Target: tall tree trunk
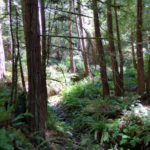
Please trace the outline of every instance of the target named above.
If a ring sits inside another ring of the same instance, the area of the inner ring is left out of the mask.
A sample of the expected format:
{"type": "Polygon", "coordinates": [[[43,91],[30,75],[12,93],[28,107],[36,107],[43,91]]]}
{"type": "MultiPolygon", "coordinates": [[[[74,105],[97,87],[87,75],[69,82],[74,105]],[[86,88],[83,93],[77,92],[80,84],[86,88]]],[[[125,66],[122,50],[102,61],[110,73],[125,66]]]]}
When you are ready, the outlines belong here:
{"type": "MultiPolygon", "coordinates": [[[[121,43],[120,32],[119,26],[118,19],[117,7],[115,7],[114,6],[115,16],[116,27],[117,35],[117,40],[118,46],[119,56],[120,70],[120,86],[122,94],[124,93],[124,78],[123,73],[124,59],[121,47],[121,43]]],[[[114,0],[114,5],[116,6],[116,0],[114,0]]]]}
{"type": "Polygon", "coordinates": [[[111,59],[112,67],[113,74],[114,86],[115,96],[121,96],[122,94],[120,84],[120,77],[118,69],[118,63],[116,57],[116,52],[114,44],[113,26],[112,17],[112,12],[111,7],[112,1],[110,0],[106,1],[108,2],[107,7],[107,18],[108,34],[109,46],[111,59]]]}
{"type": "Polygon", "coordinates": [[[131,38],[130,36],[131,43],[132,57],[133,66],[136,70],[137,68],[136,58],[134,45],[133,33],[131,33],[131,38]]]}
{"type": "MultiPolygon", "coordinates": [[[[91,78],[91,74],[88,60],[86,48],[85,43],[85,39],[83,39],[84,35],[83,27],[82,18],[80,14],[79,16],[79,22],[80,30],[79,31],[82,39],[81,40],[81,48],[82,50],[84,63],[86,76],[90,76],[91,78]]],[[[80,0],[78,0],[78,13],[81,14],[81,5],[79,4],[81,4],[80,0]]]]}
{"type": "MultiPolygon", "coordinates": [[[[70,61],[70,69],[71,73],[74,73],[75,71],[75,65],[73,55],[73,51],[72,38],[69,38],[69,47],[70,61]]],[[[72,37],[72,15],[70,12],[69,17],[68,28],[69,32],[69,36],[72,37]]],[[[72,6],[73,6],[72,0],[70,0],[69,3],[69,12],[73,11],[72,10],[72,6]]]]}
{"type": "Polygon", "coordinates": [[[13,25],[12,10],[12,2],[13,2],[12,0],[8,0],[8,6],[9,4],[8,8],[9,18],[10,26],[10,30],[12,45],[12,83],[11,94],[11,98],[10,105],[13,103],[15,103],[15,101],[17,98],[17,79],[18,81],[17,77],[18,79],[17,72],[17,54],[15,48],[15,40],[13,30],[13,25]]]}
{"type": "MultiPolygon", "coordinates": [[[[50,47],[51,44],[51,37],[48,36],[47,39],[47,63],[48,65],[50,54],[51,45],[50,47]]],[[[48,30],[48,35],[50,35],[51,31],[51,23],[50,18],[51,20],[50,11],[49,13],[49,17],[48,30]]]]}
{"type": "Polygon", "coordinates": [[[97,4],[97,0],[93,0],[94,10],[93,8],[94,14],[94,19],[95,31],[95,35],[97,39],[96,40],[96,44],[99,55],[100,65],[101,78],[102,82],[103,90],[103,97],[107,96],[108,94],[109,96],[109,88],[107,76],[106,67],[105,55],[104,53],[103,46],[101,38],[100,26],[99,22],[98,9],[97,4]]]}
{"type": "MultiPolygon", "coordinates": [[[[57,14],[57,11],[54,12],[54,17],[53,17],[53,20],[51,21],[50,12],[49,12],[48,35],[50,35],[53,28],[54,26],[55,18],[57,14]],[[52,22],[52,23],[51,23],[52,22]]],[[[47,37],[47,66],[49,63],[50,54],[51,54],[51,42],[52,42],[52,38],[50,37],[49,36],[47,37]]]]}
{"type": "Polygon", "coordinates": [[[143,6],[142,2],[144,1],[140,0],[137,0],[137,65],[138,81],[138,93],[141,95],[145,94],[144,93],[145,88],[144,75],[144,68],[143,53],[142,47],[143,47],[142,29],[142,21],[143,23],[142,16],[143,15],[142,12],[143,7],[142,4],[143,6]]]}
{"type": "Polygon", "coordinates": [[[29,112],[33,114],[34,118],[31,119],[30,122],[31,127],[37,131],[39,131],[41,136],[44,136],[45,122],[45,116],[42,116],[46,114],[45,105],[45,100],[43,99],[42,86],[43,86],[42,81],[42,66],[41,57],[40,38],[40,30],[39,21],[38,4],[38,0],[23,0],[22,3],[23,14],[23,18],[25,37],[26,46],[27,58],[28,75],[29,93],[29,112]]]}
{"type": "Polygon", "coordinates": [[[42,99],[45,103],[44,110],[45,110],[43,115],[44,119],[45,121],[47,117],[47,90],[46,75],[46,61],[47,57],[46,44],[46,28],[45,13],[45,4],[44,0],[40,0],[41,4],[41,17],[42,33],[42,93],[43,97],[42,99]]]}
{"type": "Polygon", "coordinates": [[[26,87],[24,77],[23,69],[21,60],[20,51],[20,46],[19,35],[18,30],[19,32],[19,20],[18,16],[19,18],[18,10],[16,10],[16,40],[18,53],[17,56],[17,63],[19,59],[20,74],[21,76],[22,86],[24,90],[25,93],[26,91],[26,87]]]}
{"type": "Polygon", "coordinates": [[[4,49],[2,35],[2,28],[0,23],[0,79],[3,79],[5,76],[5,58],[4,49]]]}
{"type": "Polygon", "coordinates": [[[150,94],[150,57],[149,55],[148,64],[148,69],[147,82],[147,93],[150,94]]]}
{"type": "MultiPolygon", "coordinates": [[[[146,82],[146,89],[148,94],[150,94],[150,55],[149,53],[148,64],[148,68],[146,82]]],[[[148,39],[148,49],[150,52],[150,34],[149,32],[148,39]]]]}
{"type": "MultiPolygon", "coordinates": [[[[7,57],[10,61],[12,58],[11,59],[12,55],[12,46],[13,48],[12,44],[12,40],[13,39],[9,38],[9,43],[6,43],[10,45],[8,45],[8,49],[7,52],[8,50],[7,55],[7,57]]],[[[10,14],[9,0],[5,0],[6,11],[8,12],[8,18],[10,21],[10,17],[9,12],[10,14]]],[[[8,31],[9,29],[9,36],[11,37],[10,31],[10,24],[8,28],[9,28],[8,31]]]]}

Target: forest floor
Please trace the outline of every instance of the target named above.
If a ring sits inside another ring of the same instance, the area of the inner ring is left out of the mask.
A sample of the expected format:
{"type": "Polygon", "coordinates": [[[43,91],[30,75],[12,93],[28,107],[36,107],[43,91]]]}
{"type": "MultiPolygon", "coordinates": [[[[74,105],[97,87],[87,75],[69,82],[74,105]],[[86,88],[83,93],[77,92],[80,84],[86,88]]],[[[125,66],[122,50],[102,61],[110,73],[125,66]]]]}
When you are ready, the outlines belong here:
{"type": "Polygon", "coordinates": [[[48,105],[56,115],[57,116],[59,121],[64,122],[67,127],[66,135],[62,135],[64,136],[62,139],[63,141],[65,137],[65,139],[64,143],[60,144],[54,144],[52,148],[58,150],[66,150],[68,146],[68,150],[69,150],[69,146],[72,149],[83,149],[78,145],[79,141],[80,133],[75,130],[75,129],[71,127],[71,123],[68,116],[67,115],[64,110],[64,108],[61,103],[62,103],[63,99],[63,97],[59,95],[56,95],[51,97],[50,96],[48,105]],[[71,144],[67,144],[68,141],[71,144]]]}
{"type": "MultiPolygon", "coordinates": [[[[88,144],[82,145],[82,141],[80,141],[84,139],[81,139],[82,134],[85,134],[83,130],[83,133],[77,129],[74,129],[74,127],[72,127],[71,119],[69,115],[67,114],[63,105],[62,104],[63,100],[63,96],[60,96],[60,94],[53,96],[49,98],[49,106],[53,111],[55,113],[59,120],[65,122],[66,125],[70,127],[68,132],[66,133],[69,133],[67,137],[63,136],[66,138],[71,140],[69,141],[72,142],[70,149],[66,143],[67,147],[66,148],[64,143],[64,145],[62,144],[61,143],[61,147],[55,145],[53,148],[57,150],[57,149],[68,150],[108,150],[108,147],[107,148],[108,142],[105,147],[105,144],[100,144],[97,148],[95,145],[95,148],[89,147],[88,144]],[[63,148],[62,146],[63,145],[63,148]]],[[[150,121],[150,106],[148,103],[147,105],[143,105],[140,103],[139,103],[133,108],[135,109],[130,110],[126,110],[123,115],[119,117],[123,119],[120,119],[120,122],[124,119],[125,114],[130,112],[131,114],[133,110],[133,112],[139,117],[141,118],[145,118],[150,121]]],[[[110,150],[117,150],[117,146],[116,145],[116,149],[109,149],[110,150]]],[[[148,149],[141,149],[141,148],[138,150],[150,150],[148,149]]],[[[85,142],[87,142],[89,141],[85,139],[85,142]]],[[[86,132],[90,132],[90,129],[89,131],[86,132]]],[[[129,120],[128,120],[129,122],[131,121],[129,120]]],[[[123,147],[122,150],[124,150],[123,147]]],[[[133,148],[128,149],[129,150],[133,148]]],[[[137,129],[138,131],[138,128],[137,129]]]]}
{"type": "MultiPolygon", "coordinates": [[[[150,150],[150,106],[147,99],[142,100],[137,94],[136,89],[137,89],[136,80],[136,71],[132,70],[125,72],[125,92],[123,97],[115,97],[113,94],[113,84],[112,75],[109,73],[109,84],[111,96],[102,99],[102,86],[100,81],[99,74],[91,79],[87,78],[82,78],[77,82],[71,81],[71,77],[69,73],[63,73],[58,71],[53,67],[47,77],[49,80],[47,81],[49,98],[48,101],[48,112],[46,138],[48,139],[42,143],[48,143],[49,148],[45,147],[45,150],[119,150],[150,150]],[[51,78],[55,76],[55,79],[51,78]]],[[[3,147],[21,147],[25,150],[33,150],[33,146],[37,150],[37,146],[33,145],[32,140],[35,138],[34,133],[29,133],[28,129],[24,123],[20,122],[20,117],[22,118],[29,113],[14,115],[12,109],[5,111],[5,102],[10,99],[10,86],[5,84],[1,84],[0,89],[0,124],[3,128],[0,129],[0,150],[3,143],[3,147]],[[13,138],[17,136],[17,139],[13,138]],[[6,124],[5,127],[2,125],[6,124]]],[[[22,101],[24,102],[24,97],[21,97],[22,101]]],[[[45,146],[40,143],[40,147],[45,146]]]]}

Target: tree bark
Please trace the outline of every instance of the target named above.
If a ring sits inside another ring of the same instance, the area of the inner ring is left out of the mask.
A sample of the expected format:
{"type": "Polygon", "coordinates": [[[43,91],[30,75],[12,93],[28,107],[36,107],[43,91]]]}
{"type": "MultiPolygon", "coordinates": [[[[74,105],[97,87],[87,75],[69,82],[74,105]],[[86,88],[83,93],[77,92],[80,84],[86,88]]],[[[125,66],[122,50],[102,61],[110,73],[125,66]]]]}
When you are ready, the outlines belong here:
{"type": "MultiPolygon", "coordinates": [[[[83,55],[84,64],[85,68],[85,72],[86,76],[92,77],[91,76],[91,72],[90,71],[89,64],[88,60],[87,53],[85,45],[85,40],[83,39],[84,35],[83,27],[82,18],[83,17],[79,16],[79,22],[80,30],[79,30],[81,37],[82,38],[80,44],[81,42],[81,47],[83,55]]],[[[80,2],[81,4],[80,0],[78,0],[78,13],[81,14],[81,7],[80,2]]]]}
{"type": "Polygon", "coordinates": [[[111,7],[112,1],[110,0],[106,1],[108,2],[107,7],[107,18],[108,34],[109,45],[111,60],[112,66],[113,76],[114,84],[114,88],[115,96],[121,96],[122,94],[120,84],[120,77],[118,69],[118,63],[116,57],[116,52],[114,44],[113,26],[112,17],[112,12],[111,7]]]}
{"type": "MultiPolygon", "coordinates": [[[[99,55],[100,67],[101,77],[103,89],[103,97],[107,96],[108,94],[109,96],[109,88],[107,75],[106,68],[106,64],[104,51],[102,41],[101,39],[96,39],[96,44],[99,55]]],[[[94,10],[93,8],[94,15],[94,19],[95,31],[95,35],[97,38],[101,38],[100,26],[99,22],[98,9],[97,4],[97,0],[93,0],[94,10]]]]}
{"type": "Polygon", "coordinates": [[[46,27],[45,12],[45,4],[44,0],[40,0],[41,4],[41,18],[42,32],[42,36],[43,34],[42,39],[42,94],[43,98],[42,99],[45,103],[44,110],[44,114],[43,115],[45,121],[47,118],[47,96],[48,98],[47,94],[47,90],[46,75],[46,61],[47,57],[46,44],[46,27]]]}
{"type": "Polygon", "coordinates": [[[143,47],[142,29],[143,20],[142,17],[143,14],[142,13],[143,5],[142,7],[143,3],[142,5],[143,1],[141,0],[137,0],[137,66],[138,80],[137,78],[138,82],[138,93],[141,95],[143,95],[145,90],[144,74],[144,68],[143,53],[142,47],[143,47]]]}
{"type": "MultiPolygon", "coordinates": [[[[69,40],[69,47],[70,61],[70,69],[71,73],[74,73],[75,71],[75,65],[73,55],[73,50],[72,39],[73,38],[69,38],[68,42],[69,40]]],[[[69,36],[71,37],[72,35],[72,14],[69,14],[69,20],[68,24],[69,36]]],[[[72,4],[73,6],[72,0],[70,0],[69,3],[69,12],[73,11],[72,10],[72,4]]]]}
{"type": "Polygon", "coordinates": [[[46,114],[45,105],[45,100],[43,99],[42,86],[43,86],[42,81],[42,66],[41,57],[40,38],[40,30],[39,21],[38,4],[38,0],[24,0],[22,1],[23,17],[24,28],[26,47],[27,57],[28,77],[29,91],[28,89],[29,97],[29,112],[33,114],[34,118],[31,119],[30,122],[31,127],[37,131],[39,131],[41,136],[44,136],[45,122],[45,116],[42,116],[46,114]]]}
{"type": "Polygon", "coordinates": [[[133,37],[133,33],[131,33],[131,39],[130,37],[131,41],[131,45],[132,55],[132,60],[134,69],[137,69],[137,64],[136,59],[135,55],[136,57],[135,53],[134,42],[133,37]]]}
{"type": "Polygon", "coordinates": [[[16,45],[18,52],[17,51],[16,65],[18,65],[18,60],[19,62],[20,72],[22,84],[22,86],[24,90],[25,93],[26,91],[26,89],[24,77],[22,64],[21,59],[20,52],[20,48],[19,35],[18,30],[19,32],[19,17],[18,19],[19,15],[17,9],[16,10],[16,41],[17,47],[16,45]]]}
{"type": "MultiPolygon", "coordinates": [[[[115,15],[116,28],[117,34],[117,41],[119,54],[119,58],[120,70],[120,84],[121,92],[122,96],[124,92],[124,74],[123,69],[124,63],[124,59],[121,46],[120,30],[119,28],[118,17],[117,8],[118,7],[114,7],[115,15]]],[[[116,6],[116,0],[114,0],[114,5],[116,6]]]]}
{"type": "Polygon", "coordinates": [[[4,78],[5,76],[5,58],[4,49],[2,35],[2,28],[0,23],[0,80],[4,78]]]}
{"type": "MultiPolygon", "coordinates": [[[[146,90],[148,95],[150,95],[150,54],[148,57],[148,67],[146,79],[146,90]]],[[[150,32],[148,35],[148,50],[150,53],[150,32]]]]}
{"type": "MultiPolygon", "coordinates": [[[[8,39],[9,41],[10,42],[6,44],[8,44],[7,57],[10,61],[12,58],[12,47],[13,47],[12,43],[12,39],[10,38],[8,39]]],[[[10,14],[9,0],[5,0],[6,10],[8,13],[8,18],[10,21],[10,17],[9,12],[10,14]]],[[[10,24],[8,28],[10,29],[8,29],[9,31],[9,36],[11,37],[10,31],[11,32],[10,28],[10,24]]],[[[6,52],[5,51],[5,53],[6,53],[6,52]]]]}
{"type": "Polygon", "coordinates": [[[13,30],[13,25],[12,10],[12,2],[13,2],[12,0],[8,0],[8,6],[9,18],[10,26],[10,30],[12,45],[12,81],[11,94],[11,98],[10,105],[13,103],[15,103],[15,101],[17,98],[17,82],[18,78],[17,71],[17,55],[15,47],[15,40],[13,30]]]}

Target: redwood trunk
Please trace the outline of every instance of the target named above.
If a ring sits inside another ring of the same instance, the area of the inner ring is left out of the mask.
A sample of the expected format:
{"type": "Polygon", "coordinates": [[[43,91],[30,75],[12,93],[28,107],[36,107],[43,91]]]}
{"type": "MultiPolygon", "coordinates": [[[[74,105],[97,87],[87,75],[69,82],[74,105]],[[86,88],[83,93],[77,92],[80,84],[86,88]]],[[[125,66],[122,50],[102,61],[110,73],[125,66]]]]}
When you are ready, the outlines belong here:
{"type": "Polygon", "coordinates": [[[17,72],[17,54],[15,48],[15,43],[16,45],[13,31],[13,23],[12,12],[12,8],[13,4],[11,0],[8,0],[8,8],[9,18],[10,26],[10,30],[12,45],[12,80],[11,95],[11,101],[9,103],[10,106],[12,103],[15,103],[15,101],[17,98],[17,79],[18,81],[17,77],[18,79],[17,72]]]}
{"type": "Polygon", "coordinates": [[[23,12],[24,25],[25,37],[26,46],[27,58],[28,75],[29,93],[29,112],[33,114],[34,118],[30,119],[31,127],[37,131],[40,131],[41,134],[40,135],[44,136],[45,122],[45,116],[42,116],[46,114],[45,111],[45,102],[43,98],[42,91],[42,70],[41,65],[42,67],[41,58],[40,38],[39,13],[38,12],[38,0],[23,0],[23,8],[22,6],[23,12]]]}
{"type": "Polygon", "coordinates": [[[133,67],[136,69],[137,69],[137,65],[135,52],[134,43],[133,37],[133,33],[131,33],[131,38],[130,38],[131,40],[131,44],[132,56],[133,67]]]}
{"type": "MultiPolygon", "coordinates": [[[[119,61],[120,65],[120,86],[122,94],[124,93],[124,80],[123,73],[124,59],[121,46],[120,30],[119,28],[118,17],[117,8],[118,7],[114,7],[115,13],[115,18],[116,26],[117,36],[117,40],[119,55],[119,59],[120,63],[119,61]]],[[[116,0],[114,0],[114,5],[116,6],[116,0]]]]}
{"type": "Polygon", "coordinates": [[[46,28],[45,13],[45,4],[44,0],[39,1],[41,2],[41,17],[42,33],[42,94],[43,98],[42,99],[45,103],[44,110],[44,112],[43,117],[45,121],[47,117],[47,90],[46,75],[46,61],[47,57],[46,44],[46,28]]]}
{"type": "Polygon", "coordinates": [[[107,96],[108,94],[109,96],[109,88],[107,76],[106,67],[105,55],[104,53],[103,46],[101,38],[100,26],[99,22],[98,9],[97,4],[97,0],[93,0],[94,7],[93,12],[94,10],[94,17],[95,33],[96,38],[97,36],[96,43],[97,49],[99,54],[100,66],[101,77],[103,89],[103,97],[107,96]]]}
{"type": "MultiPolygon", "coordinates": [[[[69,38],[69,47],[70,61],[70,69],[71,73],[74,73],[75,71],[75,67],[73,55],[73,49],[72,42],[72,38],[69,38]]],[[[70,12],[69,17],[68,28],[69,32],[69,36],[72,37],[72,15],[70,12]]],[[[73,5],[72,0],[70,0],[69,3],[69,12],[73,11],[72,10],[73,5]]]]}
{"type": "MultiPolygon", "coordinates": [[[[150,94],[150,56],[149,54],[148,63],[148,68],[146,82],[146,89],[148,94],[150,94]]],[[[148,36],[148,49],[150,52],[150,33],[148,36]]]]}
{"type": "MultiPolygon", "coordinates": [[[[89,64],[88,60],[87,53],[85,45],[85,39],[83,39],[84,35],[83,27],[82,18],[80,14],[79,16],[79,22],[80,30],[79,31],[82,39],[81,40],[80,45],[81,43],[81,48],[82,50],[84,63],[86,76],[90,76],[91,78],[91,72],[90,71],[89,64]]],[[[81,4],[80,0],[78,0],[78,13],[81,14],[81,7],[80,2],[81,4]]]]}
{"type": "Polygon", "coordinates": [[[144,1],[140,0],[137,0],[137,65],[138,81],[138,93],[141,95],[143,95],[145,90],[144,74],[144,66],[143,55],[143,51],[142,49],[143,45],[142,30],[142,5],[143,5],[142,2],[144,1]]]}
{"type": "Polygon", "coordinates": [[[116,52],[114,44],[113,28],[112,17],[111,2],[110,0],[108,1],[107,10],[107,19],[108,33],[109,47],[111,59],[112,68],[113,74],[114,86],[115,96],[121,96],[122,94],[120,84],[120,77],[118,69],[118,63],[116,57],[116,52]]]}

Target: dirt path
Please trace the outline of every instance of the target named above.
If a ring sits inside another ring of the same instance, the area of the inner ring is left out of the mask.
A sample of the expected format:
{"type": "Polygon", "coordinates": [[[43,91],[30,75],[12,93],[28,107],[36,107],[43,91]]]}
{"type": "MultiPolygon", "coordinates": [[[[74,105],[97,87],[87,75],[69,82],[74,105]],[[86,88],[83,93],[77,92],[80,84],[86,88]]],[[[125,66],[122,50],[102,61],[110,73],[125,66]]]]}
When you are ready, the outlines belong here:
{"type": "MultiPolygon", "coordinates": [[[[80,147],[78,143],[80,142],[80,133],[73,129],[71,126],[71,123],[68,117],[64,111],[64,109],[62,105],[61,104],[61,103],[63,99],[63,97],[58,95],[54,96],[53,96],[49,98],[49,104],[48,104],[49,106],[54,112],[60,121],[66,122],[65,123],[66,125],[71,127],[70,130],[65,133],[68,135],[66,135],[68,139],[69,139],[72,146],[72,149],[69,150],[84,150],[86,149],[81,147],[81,145],[80,147]]],[[[64,149],[65,150],[65,146],[64,149]]]]}

